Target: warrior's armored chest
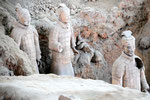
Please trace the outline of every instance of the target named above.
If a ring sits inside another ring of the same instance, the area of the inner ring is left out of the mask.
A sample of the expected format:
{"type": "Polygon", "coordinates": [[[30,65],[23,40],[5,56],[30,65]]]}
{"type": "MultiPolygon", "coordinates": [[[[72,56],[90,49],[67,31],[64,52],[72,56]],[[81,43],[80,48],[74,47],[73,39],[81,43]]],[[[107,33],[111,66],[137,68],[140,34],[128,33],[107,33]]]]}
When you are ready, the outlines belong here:
{"type": "Polygon", "coordinates": [[[25,35],[22,36],[21,43],[21,49],[27,53],[29,55],[33,55],[34,54],[35,56],[35,49],[34,38],[34,34],[31,28],[27,28],[29,29],[22,29],[22,33],[25,35]]]}
{"type": "Polygon", "coordinates": [[[61,26],[58,37],[58,42],[60,42],[63,46],[64,47],[70,47],[70,44],[71,32],[70,26],[66,28],[62,28],[61,26]]]}

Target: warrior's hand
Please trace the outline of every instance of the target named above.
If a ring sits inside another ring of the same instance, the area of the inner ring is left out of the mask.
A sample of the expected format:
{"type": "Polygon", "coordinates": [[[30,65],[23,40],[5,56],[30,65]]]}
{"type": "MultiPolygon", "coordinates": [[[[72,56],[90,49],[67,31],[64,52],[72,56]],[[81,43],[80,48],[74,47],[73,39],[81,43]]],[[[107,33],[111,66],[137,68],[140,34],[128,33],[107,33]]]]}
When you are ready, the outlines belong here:
{"type": "Polygon", "coordinates": [[[80,54],[79,53],[74,47],[72,48],[74,53],[76,54],[80,54]]]}
{"type": "Polygon", "coordinates": [[[36,60],[37,62],[38,67],[39,66],[42,65],[42,61],[40,60],[36,60]]]}
{"type": "Polygon", "coordinates": [[[63,50],[63,46],[60,44],[58,47],[58,52],[62,52],[63,50]]]}
{"type": "Polygon", "coordinates": [[[38,62],[39,60],[40,62],[41,56],[39,53],[36,58],[38,62]]]}

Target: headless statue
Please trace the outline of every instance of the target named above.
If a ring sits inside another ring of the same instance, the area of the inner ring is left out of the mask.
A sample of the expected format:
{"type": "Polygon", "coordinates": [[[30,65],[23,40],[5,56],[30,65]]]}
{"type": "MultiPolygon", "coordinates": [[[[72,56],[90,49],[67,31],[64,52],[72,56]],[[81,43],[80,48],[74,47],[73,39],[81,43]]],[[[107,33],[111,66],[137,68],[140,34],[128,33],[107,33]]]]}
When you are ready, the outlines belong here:
{"type": "Polygon", "coordinates": [[[75,43],[74,37],[73,30],[70,24],[70,9],[64,4],[60,4],[58,8],[59,21],[57,23],[53,29],[52,33],[49,34],[49,49],[52,50],[52,57],[51,72],[58,75],[63,75],[74,76],[74,73],[71,61],[71,47],[75,53],[79,53],[78,52],[75,48],[76,44],[75,43]]]}
{"type": "Polygon", "coordinates": [[[145,76],[144,70],[144,66],[142,61],[140,57],[139,57],[134,54],[135,48],[135,39],[131,34],[133,33],[130,31],[125,31],[121,34],[123,35],[122,40],[123,51],[119,58],[114,62],[112,69],[112,84],[116,84],[124,87],[128,87],[130,88],[139,90],[146,91],[149,89],[149,85],[147,83],[145,76]]]}
{"type": "Polygon", "coordinates": [[[16,9],[16,14],[18,18],[18,24],[17,22],[11,33],[11,36],[18,45],[22,51],[23,50],[26,54],[27,52],[27,54],[33,65],[33,70],[36,72],[34,73],[39,73],[38,66],[36,60],[40,62],[41,54],[39,43],[39,37],[37,31],[34,26],[30,25],[31,19],[29,12],[27,9],[21,7],[20,4],[17,4],[16,9]]]}

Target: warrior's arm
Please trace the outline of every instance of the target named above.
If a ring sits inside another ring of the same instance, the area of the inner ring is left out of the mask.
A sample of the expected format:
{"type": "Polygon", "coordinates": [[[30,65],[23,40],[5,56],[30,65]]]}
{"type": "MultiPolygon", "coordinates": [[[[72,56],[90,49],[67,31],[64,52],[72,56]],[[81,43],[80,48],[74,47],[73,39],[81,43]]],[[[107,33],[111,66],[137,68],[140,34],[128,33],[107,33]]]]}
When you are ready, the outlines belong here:
{"type": "Polygon", "coordinates": [[[119,64],[120,63],[115,62],[113,65],[112,70],[112,84],[116,84],[122,86],[123,84],[123,79],[124,71],[124,67],[119,64]]]}
{"type": "Polygon", "coordinates": [[[39,44],[39,36],[36,29],[34,28],[33,27],[34,32],[33,30],[34,34],[34,41],[36,49],[36,59],[39,60],[41,59],[41,52],[39,44]]]}
{"type": "Polygon", "coordinates": [[[73,30],[72,26],[71,28],[71,48],[73,49],[74,53],[77,53],[78,55],[78,52],[75,47],[76,46],[74,33],[73,30]]]}
{"type": "Polygon", "coordinates": [[[14,39],[14,40],[17,44],[20,49],[21,41],[21,37],[22,35],[17,33],[20,33],[15,29],[13,29],[10,35],[10,37],[14,39]]]}
{"type": "Polygon", "coordinates": [[[149,86],[146,79],[144,69],[144,65],[143,68],[141,70],[140,74],[141,78],[141,82],[143,90],[145,90],[149,89],[149,86]]]}
{"type": "Polygon", "coordinates": [[[62,52],[63,48],[61,43],[58,42],[58,37],[59,33],[58,30],[60,30],[56,28],[58,27],[54,27],[52,30],[52,31],[49,35],[49,49],[59,52],[62,52]]]}

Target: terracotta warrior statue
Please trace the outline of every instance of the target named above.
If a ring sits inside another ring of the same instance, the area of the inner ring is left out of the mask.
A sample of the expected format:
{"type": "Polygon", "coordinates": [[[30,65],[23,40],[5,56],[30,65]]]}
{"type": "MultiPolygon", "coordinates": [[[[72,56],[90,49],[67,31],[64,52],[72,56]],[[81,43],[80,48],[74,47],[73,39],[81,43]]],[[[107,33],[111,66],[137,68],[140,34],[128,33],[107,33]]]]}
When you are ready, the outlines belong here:
{"type": "Polygon", "coordinates": [[[114,62],[112,69],[112,84],[116,84],[124,87],[128,87],[134,89],[145,91],[147,91],[149,88],[149,86],[146,80],[145,74],[144,71],[144,66],[142,61],[140,57],[139,57],[134,54],[135,48],[135,39],[132,35],[132,32],[128,30],[129,31],[124,31],[122,34],[123,38],[122,36],[122,41],[123,51],[119,58],[114,62]]]}
{"type": "Polygon", "coordinates": [[[39,43],[39,37],[37,31],[34,26],[30,25],[31,19],[30,15],[28,10],[24,8],[22,8],[20,4],[17,4],[16,9],[16,15],[18,18],[18,22],[14,27],[14,28],[11,33],[11,36],[18,45],[22,51],[23,50],[28,55],[32,63],[34,68],[33,68],[35,71],[35,73],[39,73],[38,66],[36,60],[40,62],[41,54],[39,43]]]}
{"type": "Polygon", "coordinates": [[[60,4],[58,8],[59,21],[57,23],[53,29],[53,30],[49,35],[49,49],[52,50],[52,57],[51,72],[58,75],[63,75],[74,76],[74,73],[71,61],[71,48],[75,53],[79,53],[78,52],[75,48],[76,44],[75,43],[73,30],[70,24],[70,9],[64,4],[60,4]]]}

